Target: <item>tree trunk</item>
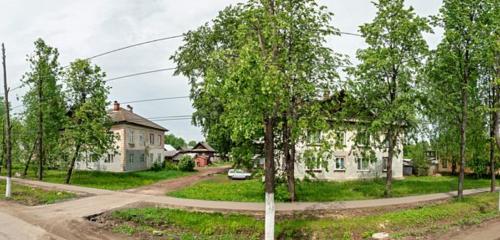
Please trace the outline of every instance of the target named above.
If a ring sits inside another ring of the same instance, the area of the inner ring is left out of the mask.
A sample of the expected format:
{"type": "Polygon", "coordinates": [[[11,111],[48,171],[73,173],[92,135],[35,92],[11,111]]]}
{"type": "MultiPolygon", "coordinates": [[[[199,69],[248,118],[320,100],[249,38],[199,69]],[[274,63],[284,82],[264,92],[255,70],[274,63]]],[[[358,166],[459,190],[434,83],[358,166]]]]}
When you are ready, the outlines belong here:
{"type": "Polygon", "coordinates": [[[275,208],[274,203],[275,176],[274,149],[274,143],[273,126],[274,122],[272,118],[267,118],[264,123],[265,131],[264,141],[265,151],[265,239],[268,240],[274,239],[275,208]]]}
{"type": "Polygon", "coordinates": [[[33,156],[37,143],[37,141],[35,141],[33,145],[32,149],[25,165],[24,172],[23,170],[23,175],[22,175],[23,177],[27,176],[27,174],[31,160],[33,156]]]}
{"type": "Polygon", "coordinates": [[[456,158],[455,160],[452,156],[451,162],[452,166],[450,167],[452,168],[451,171],[452,176],[455,176],[456,174],[457,165],[456,158]]]}
{"type": "Polygon", "coordinates": [[[490,190],[491,192],[495,192],[496,188],[496,178],[495,173],[496,175],[495,156],[494,157],[495,149],[495,127],[497,124],[496,114],[491,114],[491,118],[490,133],[490,154],[489,158],[490,162],[490,171],[491,177],[490,190]]]}
{"type": "Polygon", "coordinates": [[[40,181],[43,180],[43,168],[44,161],[43,140],[43,112],[42,105],[43,107],[42,91],[42,87],[43,79],[40,75],[40,72],[38,78],[38,99],[39,103],[38,116],[38,161],[39,164],[38,169],[38,178],[40,181]]]}
{"type": "Polygon", "coordinates": [[[294,158],[292,158],[293,153],[291,153],[291,148],[294,148],[290,137],[291,131],[291,127],[288,122],[288,117],[285,112],[283,119],[283,150],[284,154],[285,170],[287,179],[287,183],[289,194],[290,201],[293,202],[296,200],[295,186],[294,169],[294,158]]]}
{"type": "Polygon", "coordinates": [[[457,196],[459,200],[463,199],[464,172],[465,165],[466,159],[465,161],[466,155],[465,157],[466,151],[466,134],[467,122],[468,100],[468,88],[467,90],[468,85],[469,71],[468,67],[469,57],[469,53],[466,49],[465,56],[465,61],[464,66],[465,64],[463,79],[463,83],[461,92],[462,98],[462,115],[460,123],[460,167],[458,187],[458,191],[457,196]]]}
{"type": "Polygon", "coordinates": [[[76,160],[78,157],[81,145],[79,142],[76,146],[75,152],[70,164],[67,174],[65,183],[68,184],[70,183],[71,178],[74,167],[76,160]]]}
{"type": "Polygon", "coordinates": [[[394,133],[392,129],[389,129],[388,132],[387,136],[388,144],[388,155],[386,167],[386,183],[384,195],[386,198],[392,196],[392,176],[393,174],[392,169],[392,165],[394,153],[395,143],[394,139],[395,139],[394,133]]]}

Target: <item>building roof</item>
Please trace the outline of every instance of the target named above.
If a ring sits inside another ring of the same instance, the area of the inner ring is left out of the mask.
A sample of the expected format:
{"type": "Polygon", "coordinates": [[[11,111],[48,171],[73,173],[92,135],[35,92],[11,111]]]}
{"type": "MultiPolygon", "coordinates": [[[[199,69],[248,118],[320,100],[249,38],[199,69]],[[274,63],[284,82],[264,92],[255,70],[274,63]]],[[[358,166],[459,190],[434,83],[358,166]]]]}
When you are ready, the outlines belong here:
{"type": "Polygon", "coordinates": [[[197,147],[201,147],[200,146],[207,150],[207,151],[211,152],[215,152],[215,149],[211,147],[208,143],[204,142],[200,142],[198,143],[191,149],[196,150],[201,150],[197,147]]]}
{"type": "Polygon", "coordinates": [[[114,124],[131,124],[162,131],[168,131],[167,129],[131,111],[120,107],[116,110],[112,109],[108,111],[108,114],[111,118],[114,124]]]}
{"type": "Polygon", "coordinates": [[[166,144],[164,144],[164,147],[165,151],[175,151],[178,149],[175,149],[172,145],[166,144]]]}

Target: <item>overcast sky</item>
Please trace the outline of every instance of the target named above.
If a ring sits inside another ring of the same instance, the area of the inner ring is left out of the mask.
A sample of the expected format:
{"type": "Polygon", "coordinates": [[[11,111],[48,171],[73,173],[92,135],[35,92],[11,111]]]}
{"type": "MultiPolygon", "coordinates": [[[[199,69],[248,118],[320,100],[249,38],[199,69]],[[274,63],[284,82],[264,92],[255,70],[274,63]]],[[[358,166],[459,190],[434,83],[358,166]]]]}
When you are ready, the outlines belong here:
{"type": "MultiPolygon", "coordinates": [[[[61,65],[65,65],[76,58],[85,58],[108,50],[143,41],[180,34],[197,27],[214,18],[220,10],[229,5],[241,2],[237,0],[151,0],[147,1],[131,0],[47,0],[43,1],[29,0],[2,0],[0,11],[0,42],[6,43],[9,84],[14,87],[19,85],[22,74],[27,70],[26,55],[32,52],[35,39],[41,37],[50,45],[59,49],[61,65]]],[[[137,47],[93,60],[102,67],[109,77],[114,77],[139,72],[174,66],[169,58],[182,43],[181,38],[137,47]]],[[[109,101],[116,100],[123,102],[142,99],[183,96],[189,95],[189,87],[185,78],[172,76],[172,72],[163,72],[110,82],[111,90],[109,101]]],[[[370,0],[318,0],[321,4],[325,5],[335,14],[333,25],[342,31],[357,32],[359,25],[372,21],[376,10],[370,0]]],[[[193,112],[189,99],[171,100],[133,104],[134,111],[145,117],[154,117],[188,115],[193,112]]],[[[202,140],[203,138],[199,128],[192,126],[190,120],[157,122],[173,133],[189,140],[202,140]]],[[[354,54],[357,49],[366,47],[362,38],[346,35],[332,38],[329,44],[335,51],[350,55],[353,62],[355,62],[354,54]]],[[[441,0],[408,0],[406,5],[412,5],[420,16],[427,16],[436,14],[442,2],[441,0]]],[[[440,39],[442,31],[436,29],[436,34],[425,36],[430,46],[434,48],[440,39]]],[[[13,92],[12,106],[18,106],[26,89],[21,89],[13,92]]],[[[15,108],[14,113],[22,112],[23,108],[15,108]]]]}

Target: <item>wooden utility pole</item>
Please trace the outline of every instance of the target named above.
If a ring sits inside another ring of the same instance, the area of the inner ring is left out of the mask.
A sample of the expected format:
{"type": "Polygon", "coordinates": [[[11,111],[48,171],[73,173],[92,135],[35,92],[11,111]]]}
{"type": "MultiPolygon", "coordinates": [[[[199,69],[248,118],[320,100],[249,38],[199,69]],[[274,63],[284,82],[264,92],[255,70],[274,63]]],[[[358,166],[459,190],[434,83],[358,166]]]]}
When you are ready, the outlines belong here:
{"type": "Polygon", "coordinates": [[[5,197],[10,199],[11,195],[11,190],[12,182],[11,184],[12,166],[12,157],[11,130],[10,118],[9,103],[8,96],[9,90],[7,84],[6,61],[5,48],[2,42],[2,61],[3,69],[4,91],[4,96],[5,116],[4,120],[5,120],[4,124],[6,133],[5,135],[6,159],[7,167],[6,188],[5,197]]]}

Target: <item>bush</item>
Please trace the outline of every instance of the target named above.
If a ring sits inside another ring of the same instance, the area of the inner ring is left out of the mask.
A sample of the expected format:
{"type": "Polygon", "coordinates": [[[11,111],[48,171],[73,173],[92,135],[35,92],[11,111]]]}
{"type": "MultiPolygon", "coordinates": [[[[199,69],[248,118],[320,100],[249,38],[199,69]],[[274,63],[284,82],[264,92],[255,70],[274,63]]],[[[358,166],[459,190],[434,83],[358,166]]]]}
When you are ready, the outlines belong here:
{"type": "Polygon", "coordinates": [[[179,162],[178,165],[178,169],[182,171],[194,171],[195,163],[193,159],[189,156],[183,156],[179,162]]]}
{"type": "Polygon", "coordinates": [[[178,168],[177,164],[167,161],[164,161],[164,169],[167,170],[178,170],[178,168]]]}
{"type": "Polygon", "coordinates": [[[163,163],[161,162],[157,162],[155,161],[152,166],[151,169],[153,171],[161,171],[164,167],[163,163]]]}

